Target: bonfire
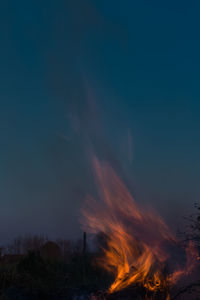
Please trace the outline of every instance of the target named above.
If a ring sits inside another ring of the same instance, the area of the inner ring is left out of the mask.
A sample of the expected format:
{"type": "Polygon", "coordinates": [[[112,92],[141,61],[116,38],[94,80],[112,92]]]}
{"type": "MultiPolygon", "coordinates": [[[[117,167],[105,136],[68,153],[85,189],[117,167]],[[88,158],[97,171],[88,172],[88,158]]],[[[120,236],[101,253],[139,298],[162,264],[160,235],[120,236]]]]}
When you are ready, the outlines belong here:
{"type": "Polygon", "coordinates": [[[152,210],[139,207],[127,187],[116,173],[109,163],[100,161],[94,156],[93,163],[98,185],[99,195],[99,200],[97,201],[91,196],[87,197],[86,203],[82,212],[84,229],[93,234],[103,233],[105,237],[106,242],[102,250],[103,254],[98,260],[98,264],[109,272],[113,274],[114,280],[105,292],[100,292],[95,295],[91,296],[91,299],[160,299],[168,300],[172,299],[171,292],[181,279],[189,275],[193,270],[197,263],[197,251],[193,243],[188,243],[187,247],[182,249],[174,235],[159,215],[152,210]],[[181,258],[179,262],[177,257],[181,258]]]}

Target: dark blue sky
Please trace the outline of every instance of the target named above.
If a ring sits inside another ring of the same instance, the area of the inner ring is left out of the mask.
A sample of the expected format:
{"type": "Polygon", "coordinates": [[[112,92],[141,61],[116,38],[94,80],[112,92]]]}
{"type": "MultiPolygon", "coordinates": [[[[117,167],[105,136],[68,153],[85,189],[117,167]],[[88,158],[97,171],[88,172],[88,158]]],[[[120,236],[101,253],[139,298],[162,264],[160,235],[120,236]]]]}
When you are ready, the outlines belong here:
{"type": "Polygon", "coordinates": [[[99,0],[17,1],[11,0],[0,3],[0,140],[0,216],[1,240],[7,240],[21,233],[46,233],[51,237],[59,236],[68,237],[79,234],[78,215],[84,193],[92,190],[91,174],[85,154],[86,136],[90,135],[98,147],[98,152],[109,153],[108,157],[114,156],[126,175],[132,177],[134,193],[138,202],[145,202],[154,207],[172,224],[177,225],[177,217],[186,214],[200,195],[199,177],[200,163],[200,92],[199,88],[200,72],[199,1],[129,1],[99,0]]]}

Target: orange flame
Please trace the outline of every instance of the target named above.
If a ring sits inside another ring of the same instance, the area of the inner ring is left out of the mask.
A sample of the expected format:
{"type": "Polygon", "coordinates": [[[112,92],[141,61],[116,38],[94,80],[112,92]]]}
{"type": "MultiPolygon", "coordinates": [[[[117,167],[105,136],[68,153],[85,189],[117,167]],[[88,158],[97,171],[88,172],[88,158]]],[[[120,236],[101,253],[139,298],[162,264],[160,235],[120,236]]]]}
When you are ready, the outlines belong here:
{"type": "Polygon", "coordinates": [[[115,275],[115,279],[109,288],[109,292],[112,293],[123,289],[131,285],[141,284],[150,291],[156,291],[159,289],[166,288],[167,282],[172,283],[179,279],[185,271],[181,269],[173,274],[170,275],[168,280],[163,274],[163,269],[169,256],[168,252],[165,249],[164,244],[169,243],[176,243],[176,240],[163,220],[157,214],[143,210],[137,206],[129,191],[108,163],[101,163],[94,157],[94,166],[99,186],[101,201],[97,203],[93,198],[88,197],[86,205],[82,212],[84,217],[84,225],[90,233],[94,233],[103,232],[107,238],[107,246],[103,249],[104,255],[99,261],[104,268],[115,275]]]}

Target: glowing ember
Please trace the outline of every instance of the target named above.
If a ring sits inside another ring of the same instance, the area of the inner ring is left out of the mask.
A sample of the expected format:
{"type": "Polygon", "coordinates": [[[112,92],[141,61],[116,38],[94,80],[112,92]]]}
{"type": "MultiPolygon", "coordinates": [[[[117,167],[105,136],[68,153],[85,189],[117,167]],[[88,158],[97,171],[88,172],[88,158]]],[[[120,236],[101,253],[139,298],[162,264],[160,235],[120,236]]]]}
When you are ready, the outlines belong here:
{"type": "MultiPolygon", "coordinates": [[[[104,255],[99,259],[99,263],[107,270],[115,275],[115,279],[109,288],[108,292],[111,293],[119,291],[133,285],[141,285],[149,291],[167,290],[169,285],[175,283],[185,274],[192,270],[194,263],[191,263],[192,258],[197,257],[193,247],[191,243],[187,250],[187,263],[185,269],[179,268],[175,271],[166,274],[164,270],[170,257],[169,245],[177,245],[176,240],[163,220],[156,214],[150,211],[145,211],[137,206],[129,191],[108,163],[101,163],[94,157],[94,166],[97,177],[101,201],[97,202],[93,198],[88,197],[86,205],[83,210],[84,224],[88,231],[95,234],[101,232],[106,236],[106,245],[103,250],[104,255]]],[[[168,294],[165,299],[170,299],[168,294]]]]}

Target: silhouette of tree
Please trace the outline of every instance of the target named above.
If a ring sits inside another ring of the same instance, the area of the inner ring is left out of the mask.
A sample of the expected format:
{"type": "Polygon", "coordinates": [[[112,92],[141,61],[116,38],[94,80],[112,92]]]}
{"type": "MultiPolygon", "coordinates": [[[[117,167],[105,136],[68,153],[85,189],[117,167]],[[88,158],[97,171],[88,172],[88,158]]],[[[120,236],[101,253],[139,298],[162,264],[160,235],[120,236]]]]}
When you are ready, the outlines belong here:
{"type": "Polygon", "coordinates": [[[200,251],[200,204],[195,202],[194,207],[196,211],[195,213],[189,215],[189,216],[183,218],[188,222],[184,231],[179,231],[178,234],[182,239],[183,243],[185,243],[189,241],[193,241],[200,251]]]}
{"type": "Polygon", "coordinates": [[[71,240],[68,240],[59,238],[59,239],[56,240],[56,242],[60,248],[62,253],[63,258],[64,257],[68,257],[72,254],[73,248],[73,244],[71,240]]]}
{"type": "Polygon", "coordinates": [[[28,235],[24,237],[20,236],[19,236],[13,240],[10,244],[8,244],[6,248],[7,250],[6,252],[9,254],[25,254],[31,251],[38,251],[48,240],[48,238],[42,235],[28,235]]]}

